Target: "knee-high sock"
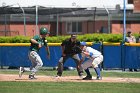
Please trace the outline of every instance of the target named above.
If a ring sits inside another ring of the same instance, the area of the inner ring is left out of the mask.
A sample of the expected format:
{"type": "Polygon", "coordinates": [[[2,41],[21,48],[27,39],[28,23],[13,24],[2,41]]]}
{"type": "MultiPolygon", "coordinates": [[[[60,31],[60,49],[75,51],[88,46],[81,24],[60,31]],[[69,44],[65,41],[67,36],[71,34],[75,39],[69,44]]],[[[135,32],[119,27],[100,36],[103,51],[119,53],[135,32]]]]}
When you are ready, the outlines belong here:
{"type": "Polygon", "coordinates": [[[99,77],[101,76],[100,72],[100,68],[99,67],[95,67],[97,68],[94,68],[98,78],[99,77]]]}
{"type": "Polygon", "coordinates": [[[88,68],[86,69],[85,70],[85,71],[87,75],[87,76],[91,76],[91,75],[88,68]]]}

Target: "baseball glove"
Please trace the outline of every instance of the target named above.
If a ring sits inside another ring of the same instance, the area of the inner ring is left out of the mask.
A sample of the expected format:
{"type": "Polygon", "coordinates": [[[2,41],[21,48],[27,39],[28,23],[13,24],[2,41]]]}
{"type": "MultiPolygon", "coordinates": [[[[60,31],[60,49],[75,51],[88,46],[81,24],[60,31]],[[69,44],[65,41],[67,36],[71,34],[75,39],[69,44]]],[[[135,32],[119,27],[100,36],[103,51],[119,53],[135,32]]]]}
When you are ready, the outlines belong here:
{"type": "Polygon", "coordinates": [[[82,52],[81,48],[78,46],[74,46],[76,47],[72,47],[74,48],[72,49],[74,53],[78,54],[82,52]]]}

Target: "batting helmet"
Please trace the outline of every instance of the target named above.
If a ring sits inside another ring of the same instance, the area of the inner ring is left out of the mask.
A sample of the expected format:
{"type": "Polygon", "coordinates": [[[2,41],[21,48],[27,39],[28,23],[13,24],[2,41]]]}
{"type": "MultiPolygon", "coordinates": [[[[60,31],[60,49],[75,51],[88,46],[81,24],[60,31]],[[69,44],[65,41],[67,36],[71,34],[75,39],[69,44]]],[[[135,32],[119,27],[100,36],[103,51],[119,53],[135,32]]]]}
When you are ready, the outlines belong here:
{"type": "Polygon", "coordinates": [[[82,46],[86,46],[87,45],[86,42],[80,42],[81,47],[82,46]]]}
{"type": "Polygon", "coordinates": [[[50,33],[47,28],[43,27],[41,27],[40,30],[40,35],[45,35],[50,33]]]}

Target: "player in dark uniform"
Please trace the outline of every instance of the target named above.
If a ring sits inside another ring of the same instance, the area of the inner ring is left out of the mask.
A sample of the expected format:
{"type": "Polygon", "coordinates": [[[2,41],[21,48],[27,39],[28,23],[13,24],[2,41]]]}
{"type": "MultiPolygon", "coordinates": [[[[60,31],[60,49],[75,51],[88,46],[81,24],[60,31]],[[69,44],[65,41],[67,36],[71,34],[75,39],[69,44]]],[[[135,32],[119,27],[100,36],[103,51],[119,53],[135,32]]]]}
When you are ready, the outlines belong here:
{"type": "Polygon", "coordinates": [[[77,51],[77,49],[80,45],[80,41],[79,41],[75,38],[78,36],[74,35],[71,35],[71,38],[64,40],[61,45],[62,51],[62,55],[60,59],[59,58],[58,67],[57,71],[58,69],[57,76],[58,77],[62,76],[63,68],[64,63],[65,63],[68,58],[71,58],[75,61],[78,73],[79,76],[82,76],[82,70],[80,62],[80,59],[78,54],[81,52],[77,51]]]}
{"type": "MultiPolygon", "coordinates": [[[[46,47],[47,53],[48,58],[50,58],[50,55],[49,48],[45,39],[46,36],[49,35],[49,32],[47,28],[43,27],[41,28],[40,29],[40,35],[35,35],[31,40],[31,44],[30,49],[28,54],[29,58],[31,61],[32,65],[30,69],[31,73],[29,76],[29,79],[35,79],[34,75],[35,75],[39,68],[43,66],[43,64],[42,60],[39,55],[38,53],[41,47],[44,46],[46,47]]],[[[25,70],[26,71],[27,70],[23,67],[20,67],[19,76],[20,78],[25,70]]]]}

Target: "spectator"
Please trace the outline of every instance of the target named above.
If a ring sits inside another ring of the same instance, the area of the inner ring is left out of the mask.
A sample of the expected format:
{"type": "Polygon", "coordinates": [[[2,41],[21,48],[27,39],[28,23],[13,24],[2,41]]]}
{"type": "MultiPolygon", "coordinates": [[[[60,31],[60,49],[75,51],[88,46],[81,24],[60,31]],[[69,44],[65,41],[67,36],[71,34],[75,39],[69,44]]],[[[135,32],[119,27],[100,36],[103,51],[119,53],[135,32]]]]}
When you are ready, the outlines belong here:
{"type": "Polygon", "coordinates": [[[125,42],[130,43],[136,43],[136,38],[133,36],[131,31],[128,31],[127,34],[127,38],[126,36],[125,42]]]}
{"type": "MultiPolygon", "coordinates": [[[[133,36],[131,31],[128,31],[127,34],[127,38],[126,36],[125,42],[130,43],[136,43],[136,38],[133,36]]],[[[133,68],[129,68],[129,71],[132,72],[133,72],[133,68]]],[[[134,71],[137,71],[137,69],[134,69],[134,71]]]]}

